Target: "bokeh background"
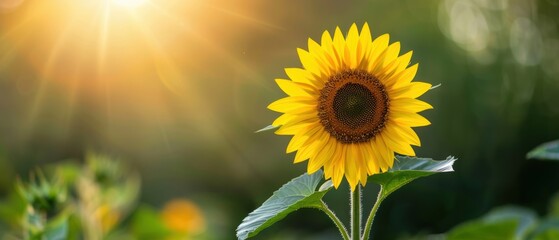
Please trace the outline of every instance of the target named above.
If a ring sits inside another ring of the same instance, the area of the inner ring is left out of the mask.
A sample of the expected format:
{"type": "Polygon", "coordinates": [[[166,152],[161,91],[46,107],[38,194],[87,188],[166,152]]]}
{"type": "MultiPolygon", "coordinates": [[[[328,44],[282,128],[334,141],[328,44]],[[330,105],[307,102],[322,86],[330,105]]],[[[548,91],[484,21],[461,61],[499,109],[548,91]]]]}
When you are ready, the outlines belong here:
{"type": "MultiPolygon", "coordinates": [[[[241,220],[288,180],[305,172],[306,164],[292,165],[293,155],[283,154],[289,138],[268,132],[255,134],[254,131],[271,123],[277,114],[265,108],[268,104],[284,95],[273,80],[286,77],[283,68],[300,66],[296,52],[297,47],[306,48],[307,38],[319,39],[324,29],[332,32],[337,25],[346,31],[352,23],[369,23],[374,37],[389,32],[392,41],[402,41],[402,52],[414,51],[412,62],[420,63],[417,80],[443,85],[421,97],[436,108],[424,113],[433,125],[417,129],[423,146],[415,149],[418,155],[440,159],[452,154],[460,159],[455,165],[456,172],[418,180],[391,196],[383,203],[373,228],[373,236],[379,239],[392,239],[424,233],[442,233],[464,220],[478,217],[496,206],[515,204],[531,208],[541,214],[546,213],[550,197],[559,190],[559,163],[526,160],[525,154],[537,144],[559,138],[559,0],[430,0],[369,1],[145,0],[0,0],[0,198],[7,195],[18,176],[24,177],[34,168],[64,161],[81,161],[89,150],[118,158],[141,175],[142,186],[140,201],[157,207],[174,198],[189,198],[198,203],[218,231],[234,240],[234,230],[241,220]]],[[[301,210],[259,235],[257,239],[339,238],[329,219],[316,210],[301,210]]],[[[345,220],[349,211],[347,204],[348,190],[345,186],[327,196],[326,200],[345,220]]],[[[372,183],[366,188],[365,207],[371,208],[377,188],[372,183]]]]}

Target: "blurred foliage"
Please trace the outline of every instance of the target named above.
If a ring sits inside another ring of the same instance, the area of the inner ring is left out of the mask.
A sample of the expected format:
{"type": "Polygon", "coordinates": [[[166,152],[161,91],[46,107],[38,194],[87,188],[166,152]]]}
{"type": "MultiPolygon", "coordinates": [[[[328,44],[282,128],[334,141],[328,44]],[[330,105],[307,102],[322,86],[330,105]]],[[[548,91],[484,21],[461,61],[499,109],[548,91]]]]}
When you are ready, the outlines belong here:
{"type": "Polygon", "coordinates": [[[411,237],[404,237],[400,239],[434,239],[465,240],[474,239],[481,240],[500,240],[504,239],[517,240],[557,239],[559,231],[559,218],[551,216],[539,218],[534,211],[526,208],[515,206],[506,206],[494,209],[481,218],[467,221],[458,225],[445,234],[428,235],[424,234],[411,237]]]}
{"type": "Polygon", "coordinates": [[[430,240],[440,239],[457,240],[468,240],[472,239],[481,240],[502,240],[506,239],[513,240],[530,240],[557,239],[559,231],[559,218],[551,214],[541,218],[532,210],[526,208],[515,206],[506,206],[495,208],[480,218],[467,221],[456,226],[444,234],[437,234],[433,235],[425,234],[401,237],[400,239],[413,240],[430,240]]]}
{"type": "Polygon", "coordinates": [[[545,143],[539,146],[533,150],[528,153],[527,156],[529,158],[533,158],[551,160],[559,160],[559,140],[556,140],[551,142],[545,143]]]}
{"type": "Polygon", "coordinates": [[[4,224],[0,224],[0,229],[7,229],[0,232],[0,239],[46,239],[50,240],[61,239],[164,239],[213,239],[206,231],[204,214],[198,205],[188,199],[178,199],[171,201],[161,212],[147,205],[136,207],[140,184],[138,175],[124,167],[121,163],[107,156],[90,153],[86,157],[83,166],[72,163],[60,163],[48,167],[49,178],[39,169],[31,176],[29,182],[17,181],[11,195],[0,203],[0,218],[4,224]]]}
{"type": "MultiPolygon", "coordinates": [[[[557,210],[559,203],[559,191],[549,202],[548,212],[541,219],[535,211],[524,207],[514,206],[509,206],[497,207],[478,219],[470,220],[456,226],[445,234],[440,234],[432,235],[422,234],[414,236],[405,236],[401,239],[415,240],[422,239],[437,239],[460,240],[478,239],[479,240],[498,240],[502,239],[519,240],[547,240],[558,239],[559,235],[559,215],[557,210]]],[[[544,159],[550,159],[549,155],[554,156],[547,151],[555,151],[557,140],[549,143],[545,143],[537,147],[528,153],[527,156],[544,159]]]]}

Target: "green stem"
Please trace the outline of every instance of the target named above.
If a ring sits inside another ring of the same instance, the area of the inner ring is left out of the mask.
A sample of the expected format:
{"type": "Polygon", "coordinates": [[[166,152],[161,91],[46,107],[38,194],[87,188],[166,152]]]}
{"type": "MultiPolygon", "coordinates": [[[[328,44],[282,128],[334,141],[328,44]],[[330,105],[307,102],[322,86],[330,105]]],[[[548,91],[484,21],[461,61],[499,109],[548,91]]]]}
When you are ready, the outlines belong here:
{"type": "Polygon", "coordinates": [[[361,229],[361,187],[359,184],[357,187],[351,194],[351,218],[352,225],[351,226],[352,236],[352,240],[358,240],[360,239],[361,229]]]}
{"type": "Polygon", "coordinates": [[[336,225],[344,240],[350,240],[347,230],[343,224],[331,209],[330,210],[323,200],[322,202],[321,200],[321,207],[320,205],[319,209],[326,213],[335,224],[336,225]]]}
{"type": "Polygon", "coordinates": [[[383,196],[383,189],[381,185],[377,198],[377,199],[368,217],[367,221],[365,225],[365,228],[362,240],[368,240],[372,226],[373,221],[377,211],[380,206],[381,202],[385,199],[386,196],[383,196]]]}

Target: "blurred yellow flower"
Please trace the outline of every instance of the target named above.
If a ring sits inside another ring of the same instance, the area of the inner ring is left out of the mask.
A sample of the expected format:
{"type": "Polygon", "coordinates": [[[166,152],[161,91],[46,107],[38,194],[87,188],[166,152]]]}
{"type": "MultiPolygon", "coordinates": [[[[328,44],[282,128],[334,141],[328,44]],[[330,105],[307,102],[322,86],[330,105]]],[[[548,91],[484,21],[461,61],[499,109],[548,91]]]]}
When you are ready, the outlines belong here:
{"type": "Polygon", "coordinates": [[[418,69],[418,63],[408,67],[412,55],[411,51],[400,56],[400,42],[389,44],[389,35],[385,34],[373,40],[367,22],[359,33],[356,23],[351,26],[345,39],[340,29],[336,28],[333,38],[327,30],[322,35],[320,44],[308,38],[308,50],[297,49],[303,68],[285,68],[288,79],[276,79],[277,84],[289,96],[271,103],[268,108],[283,114],[273,122],[272,126],[280,126],[276,134],[293,136],[287,148],[288,153],[297,151],[294,163],[309,160],[307,170],[309,174],[323,168],[326,179],[332,178],[334,186],[338,187],[345,176],[353,191],[359,182],[364,186],[368,176],[386,171],[393,166],[394,152],[411,156],[415,155],[411,145],[420,146],[420,139],[412,128],[431,124],[428,120],[417,113],[432,108],[428,103],[415,99],[431,89],[431,84],[422,82],[412,82],[418,69]]]}
{"type": "Polygon", "coordinates": [[[198,206],[194,203],[188,200],[184,199],[177,199],[169,202],[165,205],[162,211],[162,216],[163,220],[169,229],[180,233],[197,234],[203,232],[205,229],[205,220],[202,212],[198,206]]]}
{"type": "Polygon", "coordinates": [[[107,204],[103,204],[103,205],[96,209],[95,214],[94,212],[95,217],[99,222],[103,233],[107,233],[119,222],[121,215],[117,210],[112,208],[107,204]]]}

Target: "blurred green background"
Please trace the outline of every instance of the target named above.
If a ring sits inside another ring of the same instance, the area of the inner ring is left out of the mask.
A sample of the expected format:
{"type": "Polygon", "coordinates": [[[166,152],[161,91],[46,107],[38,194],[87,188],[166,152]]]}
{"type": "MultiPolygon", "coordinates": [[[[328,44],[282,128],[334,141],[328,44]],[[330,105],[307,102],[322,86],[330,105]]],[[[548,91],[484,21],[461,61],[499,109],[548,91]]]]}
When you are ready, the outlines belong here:
{"type": "MultiPolygon", "coordinates": [[[[559,0],[498,0],[300,1],[151,0],[137,6],[113,0],[97,1],[77,0],[0,0],[0,199],[7,195],[18,176],[27,177],[30,170],[61,161],[81,161],[89,150],[117,157],[140,173],[142,185],[140,201],[156,206],[178,197],[193,199],[201,205],[206,215],[223,232],[234,238],[234,230],[241,220],[288,180],[305,172],[306,164],[292,165],[293,155],[284,154],[289,138],[269,132],[254,134],[255,130],[270,124],[278,115],[265,107],[283,95],[273,79],[286,77],[283,68],[300,66],[295,48],[306,48],[308,37],[318,40],[324,30],[333,31],[337,25],[345,32],[352,23],[369,23],[374,37],[389,33],[392,41],[402,42],[402,53],[414,50],[412,61],[420,64],[417,80],[443,85],[421,97],[436,108],[424,113],[433,125],[417,129],[423,145],[415,151],[420,156],[442,159],[449,155],[456,156],[455,172],[417,181],[392,195],[383,203],[373,228],[373,236],[379,239],[390,239],[421,233],[442,233],[464,220],[478,217],[496,206],[513,204],[532,208],[541,214],[546,213],[551,196],[559,190],[559,163],[526,160],[525,154],[537,144],[559,138],[559,0]]],[[[257,239],[338,238],[329,218],[314,210],[301,210],[261,234],[257,239]]],[[[348,218],[347,190],[346,185],[325,198],[344,220],[348,218]]],[[[365,205],[369,210],[376,195],[376,186],[369,184],[366,190],[365,205]]]]}

